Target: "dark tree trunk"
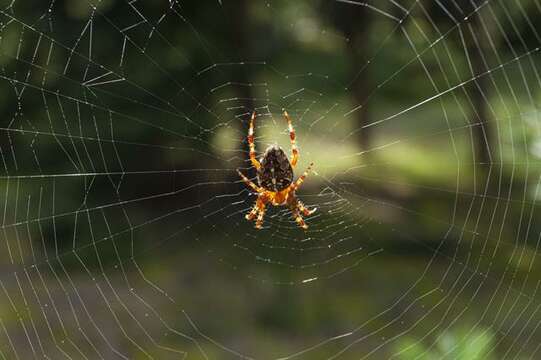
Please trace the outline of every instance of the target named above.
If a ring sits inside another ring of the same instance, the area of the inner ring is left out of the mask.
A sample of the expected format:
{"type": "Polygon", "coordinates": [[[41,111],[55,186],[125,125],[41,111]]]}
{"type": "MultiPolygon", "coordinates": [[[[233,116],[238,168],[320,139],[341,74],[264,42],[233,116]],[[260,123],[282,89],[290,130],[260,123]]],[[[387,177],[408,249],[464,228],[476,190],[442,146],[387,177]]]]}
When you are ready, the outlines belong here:
{"type": "MultiPolygon", "coordinates": [[[[249,12],[249,1],[245,0],[238,0],[231,3],[232,8],[231,13],[235,14],[234,18],[230,25],[230,42],[236,48],[237,58],[234,60],[238,62],[247,61],[254,61],[252,43],[251,44],[253,26],[249,12]]],[[[251,66],[235,66],[231,81],[237,81],[244,85],[252,82],[253,75],[251,66]]],[[[243,103],[248,113],[253,111],[255,106],[253,99],[254,97],[251,87],[240,85],[235,89],[243,103]]],[[[224,6],[228,3],[224,2],[224,6]]]]}
{"type": "MultiPolygon", "coordinates": [[[[351,93],[354,100],[355,104],[360,105],[365,103],[369,93],[369,82],[368,75],[369,71],[365,71],[359,77],[359,72],[368,60],[367,56],[368,38],[371,18],[370,9],[363,6],[353,6],[352,5],[333,2],[324,7],[322,11],[330,16],[334,25],[348,40],[347,52],[350,64],[352,82],[348,85],[348,89],[351,93]]],[[[360,129],[358,137],[359,146],[363,150],[370,149],[372,141],[372,131],[371,127],[361,128],[369,123],[369,114],[367,105],[364,105],[353,113],[360,129]]]]}
{"type": "Polygon", "coordinates": [[[468,32],[466,39],[468,55],[471,63],[472,77],[479,76],[469,88],[469,94],[472,104],[472,117],[479,125],[473,127],[475,140],[475,153],[476,162],[485,168],[487,164],[492,163],[492,149],[493,143],[492,132],[488,107],[489,95],[489,83],[490,79],[486,73],[489,69],[485,61],[489,49],[487,48],[489,41],[481,23],[482,12],[477,12],[471,19],[471,32],[468,32]]]}
{"type": "Polygon", "coordinates": [[[457,0],[453,3],[443,2],[430,2],[429,9],[429,14],[436,23],[451,26],[456,26],[456,22],[460,22],[460,27],[463,38],[457,36],[458,48],[465,47],[465,56],[469,65],[468,72],[463,76],[463,80],[469,80],[465,87],[470,107],[469,119],[472,126],[472,131],[475,163],[482,169],[486,169],[488,164],[492,162],[494,140],[490,120],[489,108],[490,78],[486,73],[489,69],[488,60],[490,53],[489,41],[487,31],[491,33],[490,17],[483,17],[487,9],[478,9],[476,4],[471,0],[457,0]],[[469,20],[464,20],[465,16],[469,20]]]}

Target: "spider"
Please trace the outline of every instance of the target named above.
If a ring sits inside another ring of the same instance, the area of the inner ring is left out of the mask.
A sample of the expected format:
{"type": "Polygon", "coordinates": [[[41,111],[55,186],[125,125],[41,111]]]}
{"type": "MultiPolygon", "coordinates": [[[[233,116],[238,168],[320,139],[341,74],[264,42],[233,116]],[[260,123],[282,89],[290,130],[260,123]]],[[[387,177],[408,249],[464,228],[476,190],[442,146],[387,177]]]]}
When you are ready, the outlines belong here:
{"type": "Polygon", "coordinates": [[[249,146],[249,155],[252,166],[256,169],[258,185],[249,180],[244,174],[237,169],[239,175],[249,188],[254,190],[258,195],[256,202],[252,209],[245,217],[249,221],[256,219],[255,227],[261,230],[267,203],[269,203],[274,206],[287,206],[290,210],[297,224],[302,228],[306,230],[308,226],[301,215],[308,216],[314,213],[317,209],[308,210],[304,205],[296,196],[296,192],[304,181],[313,166],[312,162],[304,173],[295,181],[293,181],[293,170],[298,162],[299,154],[295,139],[295,132],[293,128],[291,119],[285,109],[282,114],[287,121],[288,125],[292,153],[290,162],[282,148],[277,145],[272,145],[267,148],[262,158],[257,161],[254,140],[254,122],[256,118],[256,111],[252,113],[247,139],[249,146]]]}

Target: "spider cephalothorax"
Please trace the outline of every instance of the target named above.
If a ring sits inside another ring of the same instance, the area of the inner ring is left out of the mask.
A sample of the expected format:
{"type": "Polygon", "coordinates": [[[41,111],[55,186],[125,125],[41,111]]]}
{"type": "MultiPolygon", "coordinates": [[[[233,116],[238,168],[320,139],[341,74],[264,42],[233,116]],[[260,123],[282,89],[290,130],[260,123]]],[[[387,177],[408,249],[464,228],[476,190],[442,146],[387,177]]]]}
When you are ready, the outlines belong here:
{"type": "Polygon", "coordinates": [[[292,152],[291,162],[284,151],[277,145],[272,145],[268,147],[261,159],[257,161],[254,140],[254,123],[256,116],[255,111],[252,115],[247,139],[250,150],[250,158],[252,165],[257,169],[257,175],[258,185],[255,184],[239,171],[238,172],[242,179],[247,185],[258,193],[258,197],[253,208],[246,216],[247,221],[256,219],[256,228],[261,229],[267,203],[277,206],[287,205],[289,208],[298,225],[304,229],[308,228],[301,215],[301,213],[307,216],[311,215],[316,209],[308,210],[301,201],[297,199],[295,192],[303,182],[311,168],[313,162],[304,173],[296,181],[292,181],[294,177],[293,170],[297,164],[299,153],[296,145],[295,134],[290,117],[286,111],[284,111],[284,116],[288,123],[292,152]]]}

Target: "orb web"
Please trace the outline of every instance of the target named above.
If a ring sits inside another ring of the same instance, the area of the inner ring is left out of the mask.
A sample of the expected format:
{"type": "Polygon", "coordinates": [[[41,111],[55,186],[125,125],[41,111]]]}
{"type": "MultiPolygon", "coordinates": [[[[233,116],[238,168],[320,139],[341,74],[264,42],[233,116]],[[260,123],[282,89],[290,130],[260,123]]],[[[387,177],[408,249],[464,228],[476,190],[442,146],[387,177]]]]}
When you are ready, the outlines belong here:
{"type": "Polygon", "coordinates": [[[2,358],[316,358],[468,358],[468,350],[480,345],[488,358],[535,358],[539,350],[538,261],[540,225],[537,221],[539,187],[539,36],[536,23],[541,15],[541,5],[536,1],[345,1],[285,4],[262,2],[237,7],[226,2],[190,5],[175,1],[150,3],[135,1],[55,1],[35,3],[17,0],[0,4],[0,58],[2,195],[0,349],[2,358]],[[237,176],[237,168],[254,178],[246,141],[250,114],[256,110],[255,142],[259,156],[269,144],[279,144],[289,155],[290,143],[283,108],[291,114],[301,154],[296,177],[313,161],[315,166],[298,192],[299,199],[318,212],[307,218],[308,231],[301,230],[285,207],[269,207],[261,231],[244,219],[256,198],[237,176]],[[347,13],[355,24],[370,19],[370,31],[360,38],[356,30],[332,25],[333,11],[347,13]]]}

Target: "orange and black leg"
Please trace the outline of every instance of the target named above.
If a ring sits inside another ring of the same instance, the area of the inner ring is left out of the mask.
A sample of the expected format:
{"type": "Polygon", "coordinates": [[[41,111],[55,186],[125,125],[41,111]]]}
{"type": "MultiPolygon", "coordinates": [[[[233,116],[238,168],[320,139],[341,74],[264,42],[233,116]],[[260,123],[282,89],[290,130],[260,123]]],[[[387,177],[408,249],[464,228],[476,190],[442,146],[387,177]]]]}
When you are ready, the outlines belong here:
{"type": "Polygon", "coordinates": [[[250,160],[252,164],[256,169],[256,170],[260,168],[261,166],[260,162],[257,160],[256,155],[254,139],[254,124],[256,116],[255,110],[252,114],[250,121],[250,124],[248,132],[247,140],[249,147],[249,152],[250,160]]]}
{"type": "Polygon", "coordinates": [[[311,163],[305,171],[295,182],[290,185],[291,189],[293,192],[297,190],[302,184],[308,175],[309,171],[310,172],[313,165],[313,163],[311,163]]]}
{"type": "Polygon", "coordinates": [[[292,210],[292,214],[298,226],[304,229],[304,230],[308,229],[308,225],[306,224],[304,220],[300,214],[298,209],[297,208],[293,208],[292,210]]]}
{"type": "Polygon", "coordinates": [[[264,190],[255,184],[250,180],[241,172],[237,169],[238,174],[246,185],[258,193],[264,192],[262,191],[264,190]]]}
{"type": "Polygon", "coordinates": [[[301,212],[306,216],[310,215],[316,211],[316,209],[308,210],[295,196],[291,196],[288,201],[288,205],[293,217],[298,225],[302,228],[306,230],[308,226],[302,217],[301,212]]]}
{"type": "Polygon", "coordinates": [[[259,229],[262,227],[265,212],[266,208],[266,204],[268,200],[268,197],[264,194],[260,194],[262,195],[259,195],[257,200],[252,209],[245,217],[247,220],[251,221],[255,219],[256,219],[256,223],[255,227],[259,229]]]}
{"type": "Polygon", "coordinates": [[[317,208],[314,208],[310,210],[306,208],[304,204],[299,200],[297,200],[297,202],[296,206],[304,215],[305,216],[309,216],[316,212],[317,208]]]}
{"type": "Polygon", "coordinates": [[[246,214],[245,218],[247,219],[245,220],[251,221],[256,217],[259,211],[258,205],[257,202],[256,202],[250,212],[246,214]]]}
{"type": "Polygon", "coordinates": [[[284,110],[283,114],[288,123],[288,129],[290,138],[292,154],[290,164],[291,162],[292,167],[295,167],[298,161],[299,153],[296,143],[296,138],[295,131],[293,127],[291,119],[288,113],[284,110]]]}
{"type": "Polygon", "coordinates": [[[265,202],[262,202],[261,206],[260,204],[259,212],[258,216],[256,220],[256,225],[254,226],[258,229],[261,229],[262,227],[264,217],[266,209],[266,205],[265,202]]]}

